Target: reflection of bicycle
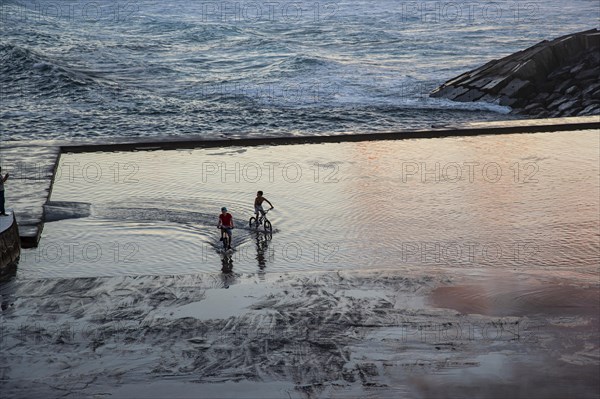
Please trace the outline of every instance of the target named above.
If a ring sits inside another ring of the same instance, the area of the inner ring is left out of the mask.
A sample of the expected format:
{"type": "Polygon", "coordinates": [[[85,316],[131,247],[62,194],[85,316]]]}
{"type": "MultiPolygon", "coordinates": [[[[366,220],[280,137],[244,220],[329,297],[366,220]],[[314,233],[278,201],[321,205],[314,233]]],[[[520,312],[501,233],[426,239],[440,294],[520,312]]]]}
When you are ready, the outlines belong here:
{"type": "MultiPolygon", "coordinates": [[[[221,260],[222,264],[222,270],[221,268],[222,273],[227,274],[231,274],[233,270],[233,261],[231,257],[226,255],[224,255],[221,260]]],[[[228,284],[224,284],[225,288],[228,288],[228,284]]]]}
{"type": "Polygon", "coordinates": [[[263,225],[265,232],[270,233],[272,233],[272,225],[270,221],[268,220],[266,215],[270,210],[270,209],[265,211],[261,215],[259,212],[259,216],[258,220],[254,216],[249,219],[249,227],[251,228],[258,229],[260,225],[263,225]]]}
{"type": "Polygon", "coordinates": [[[256,241],[256,252],[257,250],[256,259],[258,262],[258,266],[262,271],[266,267],[267,259],[269,255],[268,251],[269,243],[271,236],[270,234],[261,234],[258,232],[254,233],[256,241]]]}

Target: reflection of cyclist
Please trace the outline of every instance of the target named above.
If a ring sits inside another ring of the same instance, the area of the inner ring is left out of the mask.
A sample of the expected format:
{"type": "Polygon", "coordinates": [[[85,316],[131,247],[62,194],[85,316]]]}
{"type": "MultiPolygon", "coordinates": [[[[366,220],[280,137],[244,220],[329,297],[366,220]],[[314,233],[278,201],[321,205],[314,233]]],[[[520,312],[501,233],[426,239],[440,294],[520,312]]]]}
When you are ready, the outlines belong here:
{"type": "Polygon", "coordinates": [[[257,252],[256,259],[258,262],[258,266],[261,270],[265,268],[266,266],[266,262],[267,260],[265,255],[268,249],[268,240],[263,237],[261,238],[260,234],[256,234],[256,248],[257,252]]]}
{"type": "Polygon", "coordinates": [[[255,214],[258,224],[259,211],[264,217],[265,213],[265,212],[262,206],[263,202],[267,202],[271,207],[270,209],[274,208],[270,201],[263,197],[263,191],[258,191],[254,202],[255,214]]]}
{"type": "MultiPolygon", "coordinates": [[[[221,271],[226,274],[232,273],[233,269],[233,260],[229,257],[226,256],[222,258],[222,267],[221,271]]],[[[225,281],[224,287],[228,289],[228,285],[225,281]]]]}
{"type": "Polygon", "coordinates": [[[231,249],[232,235],[232,230],[234,226],[233,218],[231,214],[227,212],[227,208],[222,206],[221,210],[221,214],[219,215],[219,219],[217,227],[221,229],[221,240],[223,240],[222,234],[224,230],[229,238],[229,242],[228,249],[231,249]]]}

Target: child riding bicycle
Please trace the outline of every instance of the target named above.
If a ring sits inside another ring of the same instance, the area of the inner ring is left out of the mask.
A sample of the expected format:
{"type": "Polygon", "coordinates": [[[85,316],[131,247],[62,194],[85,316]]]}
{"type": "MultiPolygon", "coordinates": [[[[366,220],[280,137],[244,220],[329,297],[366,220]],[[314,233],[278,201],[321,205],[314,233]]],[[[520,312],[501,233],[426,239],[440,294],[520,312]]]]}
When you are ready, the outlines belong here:
{"type": "Polygon", "coordinates": [[[264,216],[265,215],[265,211],[262,206],[263,202],[267,202],[270,206],[270,210],[274,208],[270,201],[264,197],[263,196],[263,191],[258,191],[254,202],[255,214],[256,219],[258,222],[259,212],[264,216]]]}
{"type": "Polygon", "coordinates": [[[221,242],[223,239],[223,233],[225,232],[227,235],[229,240],[227,249],[231,249],[232,235],[232,230],[234,227],[234,223],[233,218],[231,214],[227,212],[227,208],[222,206],[221,210],[221,214],[219,215],[219,219],[217,227],[221,229],[221,242]]]}

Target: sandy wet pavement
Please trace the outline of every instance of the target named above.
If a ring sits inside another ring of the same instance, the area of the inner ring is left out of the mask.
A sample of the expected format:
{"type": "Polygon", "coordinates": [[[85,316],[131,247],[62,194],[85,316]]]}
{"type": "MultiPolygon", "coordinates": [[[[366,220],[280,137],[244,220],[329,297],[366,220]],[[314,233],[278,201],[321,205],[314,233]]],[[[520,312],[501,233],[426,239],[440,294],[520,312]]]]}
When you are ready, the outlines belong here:
{"type": "Polygon", "coordinates": [[[536,272],[491,275],[489,271],[428,270],[406,268],[392,271],[304,273],[273,274],[261,279],[251,274],[217,274],[29,280],[8,282],[2,286],[1,382],[3,397],[226,398],[356,398],[360,397],[399,398],[463,397],[592,398],[599,394],[597,374],[600,368],[598,318],[598,285],[587,275],[561,273],[560,277],[536,272]],[[487,299],[488,306],[467,308],[461,298],[474,296],[480,304],[487,299]],[[566,307],[557,306],[552,296],[538,293],[554,291],[566,297],[566,307]],[[569,296],[585,301],[575,306],[569,296]],[[532,296],[538,299],[525,301],[518,298],[532,296]],[[499,281],[494,289],[489,280],[499,281]]]}

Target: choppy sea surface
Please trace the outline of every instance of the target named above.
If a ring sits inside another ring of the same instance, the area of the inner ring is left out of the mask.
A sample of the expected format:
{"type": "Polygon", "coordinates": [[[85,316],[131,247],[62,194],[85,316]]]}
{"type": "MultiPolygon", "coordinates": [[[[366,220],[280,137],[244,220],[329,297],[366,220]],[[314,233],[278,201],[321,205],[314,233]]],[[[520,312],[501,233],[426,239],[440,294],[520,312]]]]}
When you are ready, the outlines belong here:
{"type": "Polygon", "coordinates": [[[427,93],[443,82],[467,70],[559,35],[598,27],[599,10],[597,0],[503,1],[448,2],[427,0],[413,2],[390,0],[247,2],[209,1],[13,1],[1,0],[0,5],[0,137],[3,141],[41,139],[94,139],[143,136],[160,137],[190,135],[209,138],[272,135],[305,135],[384,131],[454,124],[476,120],[510,119],[509,109],[491,104],[463,104],[428,98],[427,93]]]}

